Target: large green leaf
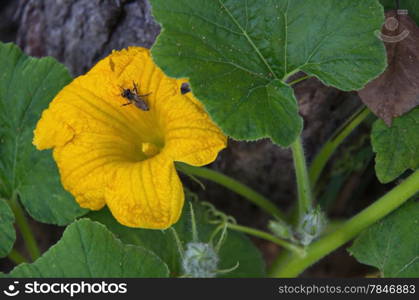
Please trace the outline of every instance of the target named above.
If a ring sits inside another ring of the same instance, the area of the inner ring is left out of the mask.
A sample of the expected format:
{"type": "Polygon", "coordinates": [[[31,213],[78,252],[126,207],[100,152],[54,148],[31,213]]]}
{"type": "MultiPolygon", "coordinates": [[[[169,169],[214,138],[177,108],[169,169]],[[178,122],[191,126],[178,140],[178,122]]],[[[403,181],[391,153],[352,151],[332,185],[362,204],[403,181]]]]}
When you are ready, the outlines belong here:
{"type": "Polygon", "coordinates": [[[376,152],[376,173],[378,178],[382,183],[386,183],[395,179],[408,169],[414,170],[419,168],[419,108],[417,108],[405,115],[394,119],[392,126],[388,127],[382,120],[377,120],[374,124],[372,132],[372,143],[374,152],[376,152]]]}
{"type": "Polygon", "coordinates": [[[51,58],[38,59],[29,57],[22,53],[20,49],[14,45],[0,43],[0,195],[9,199],[15,193],[19,194],[20,199],[31,216],[39,221],[61,225],[67,224],[85,212],[76,203],[70,194],[63,190],[55,163],[54,164],[50,151],[37,151],[32,144],[33,131],[42,111],[47,108],[49,103],[58,91],[71,80],[66,68],[51,58]]]}
{"type": "MultiPolygon", "coordinates": [[[[91,219],[96,220],[104,224],[119,238],[124,242],[142,246],[150,249],[166,262],[170,269],[172,276],[179,276],[180,272],[180,259],[177,246],[172,233],[170,230],[160,231],[129,228],[118,224],[107,209],[96,212],[92,212],[88,215],[91,219]]],[[[223,277],[259,277],[264,276],[264,263],[260,253],[244,235],[234,232],[229,232],[226,242],[223,245],[220,252],[220,269],[227,269],[233,267],[238,261],[240,265],[235,271],[223,275],[223,277]]],[[[205,208],[198,202],[194,202],[194,210],[198,228],[200,241],[204,242],[208,242],[210,235],[215,227],[207,223],[205,216],[205,208]]],[[[192,241],[191,222],[191,218],[188,204],[186,203],[181,219],[174,227],[184,245],[188,242],[192,241]]]]}
{"type": "Polygon", "coordinates": [[[13,225],[14,221],[14,215],[11,209],[8,204],[5,200],[0,198],[0,257],[3,257],[9,254],[13,246],[16,236],[15,230],[13,225]]]}
{"type": "Polygon", "coordinates": [[[376,77],[386,68],[386,57],[383,44],[373,33],[380,28],[384,20],[383,9],[377,0],[322,0],[320,6],[317,0],[151,0],[154,15],[164,28],[152,50],[153,57],[169,76],[189,78],[195,95],[202,101],[213,119],[228,134],[237,139],[252,140],[270,136],[274,142],[286,146],[293,142],[301,130],[302,121],[299,115],[292,89],[284,83],[292,74],[301,71],[317,77],[326,84],[345,90],[356,90],[361,88],[370,80],[376,77]]]}
{"type": "Polygon", "coordinates": [[[22,264],[16,267],[9,275],[12,277],[52,277],[56,278],[81,277],[119,277],[168,277],[169,272],[165,263],[150,251],[142,247],[124,244],[119,240],[101,224],[85,219],[81,219],[68,226],[59,242],[53,246],[40,258],[31,264],[22,264]]]}
{"type": "MultiPolygon", "coordinates": [[[[403,1],[399,1],[400,5],[400,9],[407,9],[408,11],[409,16],[410,16],[415,20],[418,25],[419,23],[419,1],[415,0],[401,0],[403,1]]],[[[392,10],[397,8],[396,5],[397,1],[395,0],[380,0],[380,1],[386,10],[392,10]]]]}
{"type": "Polygon", "coordinates": [[[419,278],[419,244],[418,240],[419,234],[419,202],[415,201],[410,201],[390,215],[385,218],[362,233],[355,241],[351,248],[348,249],[355,257],[359,262],[369,265],[377,267],[384,277],[410,277],[419,278]]]}

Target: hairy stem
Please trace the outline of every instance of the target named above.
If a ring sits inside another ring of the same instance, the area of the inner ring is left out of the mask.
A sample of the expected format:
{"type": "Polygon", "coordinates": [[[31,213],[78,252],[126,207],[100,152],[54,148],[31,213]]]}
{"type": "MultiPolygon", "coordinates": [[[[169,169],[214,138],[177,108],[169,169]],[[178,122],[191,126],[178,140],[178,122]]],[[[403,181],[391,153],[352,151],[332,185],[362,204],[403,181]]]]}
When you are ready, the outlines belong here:
{"type": "Polygon", "coordinates": [[[8,257],[14,264],[19,265],[19,264],[27,262],[27,260],[21,253],[14,249],[12,249],[12,250],[8,255],[8,257]]]}
{"type": "Polygon", "coordinates": [[[311,76],[307,75],[305,76],[303,76],[295,80],[288,83],[289,86],[292,86],[296,84],[309,78],[311,78],[311,76]]]}
{"type": "Polygon", "coordinates": [[[311,187],[308,174],[306,161],[302,144],[300,136],[291,146],[293,156],[294,166],[296,174],[298,193],[298,205],[299,219],[308,211],[312,208],[312,196],[311,187]]]}
{"type": "Polygon", "coordinates": [[[266,198],[260,194],[253,190],[247,186],[239,182],[234,179],[218,172],[207,168],[190,166],[182,163],[176,163],[177,169],[185,174],[199,177],[215,182],[239,194],[247,199],[268,213],[274,216],[279,219],[284,219],[284,214],[271,202],[266,198]]]}
{"type": "Polygon", "coordinates": [[[399,185],[394,188],[375,202],[346,222],[341,227],[312,244],[306,249],[307,253],[305,257],[301,258],[291,253],[278,257],[271,268],[270,275],[273,277],[293,277],[297,276],[308,267],[336,249],[353,239],[361,232],[397,208],[417,193],[419,192],[419,170],[417,170],[399,185]]]}
{"type": "Polygon", "coordinates": [[[28,222],[26,218],[23,210],[18,201],[18,198],[16,194],[14,194],[10,202],[10,205],[14,213],[17,226],[22,235],[23,240],[28,251],[33,261],[37,259],[41,254],[34,236],[31,230],[28,222]]]}
{"type": "Polygon", "coordinates": [[[269,233],[263,231],[248,227],[235,224],[228,223],[227,226],[228,228],[233,230],[238,231],[252,235],[256,237],[270,241],[296,254],[296,256],[300,257],[300,258],[304,256],[305,252],[303,248],[299,246],[278,238],[269,233]]]}
{"type": "Polygon", "coordinates": [[[338,147],[353,130],[366,119],[370,113],[370,110],[364,106],[348,119],[333,135],[323,146],[320,151],[316,156],[313,161],[309,169],[309,175],[312,188],[315,186],[324,168],[331,157],[338,147]]]}

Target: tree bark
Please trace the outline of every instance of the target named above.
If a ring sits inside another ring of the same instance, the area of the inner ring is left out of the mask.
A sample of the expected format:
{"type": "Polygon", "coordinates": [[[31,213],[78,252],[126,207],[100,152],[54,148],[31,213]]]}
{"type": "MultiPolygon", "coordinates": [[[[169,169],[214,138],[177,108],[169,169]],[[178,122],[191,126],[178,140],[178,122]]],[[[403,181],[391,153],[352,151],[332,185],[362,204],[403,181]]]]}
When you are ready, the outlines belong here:
{"type": "Polygon", "coordinates": [[[34,56],[53,56],[66,65],[73,75],[77,76],[89,70],[97,61],[106,56],[114,49],[121,49],[133,45],[150,47],[154,41],[160,30],[159,25],[152,18],[150,12],[150,6],[147,1],[105,0],[20,0],[20,9],[22,13],[17,38],[17,42],[27,54],[34,56]]]}

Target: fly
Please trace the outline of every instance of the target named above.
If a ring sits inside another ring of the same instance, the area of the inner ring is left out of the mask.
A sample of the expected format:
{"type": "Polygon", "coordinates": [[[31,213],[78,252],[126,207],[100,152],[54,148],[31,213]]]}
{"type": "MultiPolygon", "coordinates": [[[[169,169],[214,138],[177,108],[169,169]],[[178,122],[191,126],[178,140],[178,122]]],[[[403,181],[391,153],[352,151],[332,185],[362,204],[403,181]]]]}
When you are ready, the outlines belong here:
{"type": "Polygon", "coordinates": [[[187,93],[191,91],[190,87],[188,83],[184,82],[183,84],[182,82],[181,89],[181,93],[182,95],[187,93]]]}
{"type": "Polygon", "coordinates": [[[122,97],[128,100],[128,102],[124,104],[121,105],[124,106],[132,104],[133,104],[138,108],[144,111],[148,111],[149,109],[149,105],[148,107],[146,100],[143,98],[145,97],[151,94],[152,93],[144,94],[139,94],[137,86],[134,81],[133,84],[133,89],[123,89],[122,93],[121,94],[122,97]]]}

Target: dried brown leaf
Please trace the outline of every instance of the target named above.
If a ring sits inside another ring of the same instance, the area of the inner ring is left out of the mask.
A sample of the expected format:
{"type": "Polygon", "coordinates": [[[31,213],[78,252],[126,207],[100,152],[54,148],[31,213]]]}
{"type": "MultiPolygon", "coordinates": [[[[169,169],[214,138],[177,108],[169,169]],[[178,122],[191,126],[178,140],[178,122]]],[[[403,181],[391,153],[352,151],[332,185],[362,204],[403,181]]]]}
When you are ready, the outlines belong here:
{"type": "Polygon", "coordinates": [[[388,58],[388,69],[376,79],[368,84],[359,93],[362,100],[377,116],[384,120],[386,124],[390,126],[394,118],[402,115],[419,105],[419,28],[411,18],[405,13],[393,10],[386,13],[386,21],[379,36],[385,42],[388,58]]]}

